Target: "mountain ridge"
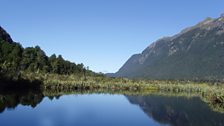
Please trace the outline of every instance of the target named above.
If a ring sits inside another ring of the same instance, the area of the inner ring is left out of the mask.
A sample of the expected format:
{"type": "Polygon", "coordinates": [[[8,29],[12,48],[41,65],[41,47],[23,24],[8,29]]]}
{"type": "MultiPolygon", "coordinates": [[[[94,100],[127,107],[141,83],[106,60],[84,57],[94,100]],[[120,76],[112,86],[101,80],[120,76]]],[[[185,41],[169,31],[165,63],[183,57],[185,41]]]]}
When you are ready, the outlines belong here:
{"type": "Polygon", "coordinates": [[[194,26],[189,27],[183,30],[179,33],[173,36],[169,37],[165,37],[158,40],[149,45],[143,52],[139,54],[135,54],[129,58],[125,64],[119,69],[119,71],[112,75],[109,76],[120,77],[147,79],[172,80],[223,80],[224,76],[224,54],[224,16],[222,15],[217,19],[207,18],[194,26]]]}

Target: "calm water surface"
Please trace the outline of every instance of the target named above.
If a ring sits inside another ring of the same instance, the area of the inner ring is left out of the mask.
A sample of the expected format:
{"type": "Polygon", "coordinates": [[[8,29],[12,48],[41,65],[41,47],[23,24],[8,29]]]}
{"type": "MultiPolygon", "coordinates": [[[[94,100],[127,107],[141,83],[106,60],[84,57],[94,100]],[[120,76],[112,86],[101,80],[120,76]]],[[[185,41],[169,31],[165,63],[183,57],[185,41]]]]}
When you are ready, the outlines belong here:
{"type": "Polygon", "coordinates": [[[0,95],[0,125],[3,126],[88,126],[92,125],[97,126],[163,126],[224,126],[224,114],[214,112],[199,98],[195,97],[191,98],[181,97],[170,97],[153,95],[149,96],[134,96],[114,95],[102,94],[80,95],[67,95],[55,97],[45,97],[39,94],[27,95],[0,95]]]}

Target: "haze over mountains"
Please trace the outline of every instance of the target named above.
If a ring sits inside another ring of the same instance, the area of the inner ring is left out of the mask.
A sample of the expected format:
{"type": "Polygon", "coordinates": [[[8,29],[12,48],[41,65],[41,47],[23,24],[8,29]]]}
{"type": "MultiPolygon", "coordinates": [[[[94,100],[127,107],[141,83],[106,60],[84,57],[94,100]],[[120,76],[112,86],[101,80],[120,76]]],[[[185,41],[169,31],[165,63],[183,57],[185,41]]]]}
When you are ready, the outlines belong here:
{"type": "Polygon", "coordinates": [[[176,80],[174,79],[185,80],[223,80],[224,76],[224,13],[218,18],[214,19],[208,18],[194,26],[187,28],[183,30],[179,33],[171,37],[165,37],[154,42],[141,53],[139,54],[135,54],[121,67],[119,71],[114,74],[108,74],[109,76],[122,77],[132,78],[151,79],[168,80],[166,79],[176,80]]]}

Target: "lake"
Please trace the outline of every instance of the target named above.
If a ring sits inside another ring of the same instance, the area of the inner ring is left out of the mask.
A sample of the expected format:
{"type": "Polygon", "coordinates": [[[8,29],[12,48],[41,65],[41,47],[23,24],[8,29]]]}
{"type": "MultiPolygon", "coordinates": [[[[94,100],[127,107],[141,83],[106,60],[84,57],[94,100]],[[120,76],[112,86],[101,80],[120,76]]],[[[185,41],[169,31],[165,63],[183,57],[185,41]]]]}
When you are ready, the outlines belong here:
{"type": "Polygon", "coordinates": [[[141,96],[116,95],[104,94],[79,94],[81,95],[74,94],[46,97],[40,93],[34,93],[30,92],[25,94],[6,94],[0,95],[0,125],[3,126],[88,126],[92,125],[97,126],[163,126],[224,126],[224,114],[214,111],[198,97],[168,96],[155,95],[141,96]]]}

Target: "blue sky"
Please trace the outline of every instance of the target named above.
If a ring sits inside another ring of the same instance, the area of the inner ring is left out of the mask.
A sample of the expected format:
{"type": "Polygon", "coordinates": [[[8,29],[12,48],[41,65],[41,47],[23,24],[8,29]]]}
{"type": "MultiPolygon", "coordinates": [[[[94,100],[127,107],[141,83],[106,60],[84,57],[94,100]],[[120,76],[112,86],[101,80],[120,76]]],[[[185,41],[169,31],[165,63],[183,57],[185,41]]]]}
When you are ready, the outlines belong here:
{"type": "Polygon", "coordinates": [[[83,63],[91,69],[97,72],[116,72],[132,54],[141,53],[152,42],[162,37],[172,35],[189,26],[191,26],[208,17],[219,17],[220,13],[224,13],[224,0],[139,0],[59,0],[1,0],[0,17],[0,25],[10,33],[14,41],[20,42],[24,47],[38,45],[49,55],[54,53],[63,55],[65,59],[78,63],[83,63]]]}

